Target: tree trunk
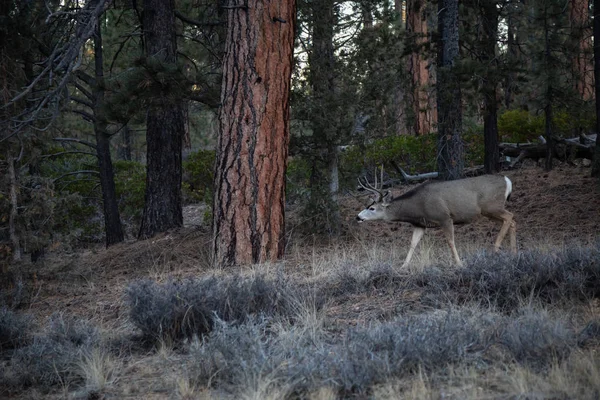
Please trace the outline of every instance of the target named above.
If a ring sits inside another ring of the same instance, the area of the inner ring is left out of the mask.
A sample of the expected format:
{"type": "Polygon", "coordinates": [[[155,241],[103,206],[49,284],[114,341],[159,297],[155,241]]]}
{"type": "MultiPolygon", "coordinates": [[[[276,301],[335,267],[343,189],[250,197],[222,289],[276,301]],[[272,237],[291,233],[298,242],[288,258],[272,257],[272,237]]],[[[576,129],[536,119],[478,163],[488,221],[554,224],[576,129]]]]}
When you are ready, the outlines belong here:
{"type": "MultiPolygon", "coordinates": [[[[147,173],[144,211],[139,235],[140,239],[148,238],[160,232],[183,225],[181,184],[182,178],[182,143],[184,132],[184,114],[181,100],[176,94],[162,93],[154,98],[147,112],[147,131],[146,135],[147,147],[147,173]]],[[[146,56],[166,64],[175,64],[177,60],[177,51],[174,8],[174,0],[145,0],[143,23],[146,56]]]]}
{"type": "Polygon", "coordinates": [[[544,4],[544,66],[548,71],[545,84],[545,102],[546,104],[544,108],[545,122],[546,153],[545,166],[545,170],[548,171],[552,170],[554,150],[554,141],[552,128],[553,108],[553,84],[551,80],[553,66],[551,64],[552,54],[551,56],[550,41],[550,27],[548,7],[547,4],[544,4]]]}
{"type": "Polygon", "coordinates": [[[95,76],[95,80],[93,88],[94,104],[94,129],[96,140],[96,148],[103,200],[103,206],[105,227],[106,243],[107,247],[116,243],[122,242],[124,238],[116,197],[116,193],[113,168],[110,151],[110,141],[107,129],[107,123],[104,111],[104,86],[103,63],[103,55],[101,29],[100,19],[99,19],[94,37],[95,76]]]}
{"type": "MultiPolygon", "coordinates": [[[[339,184],[337,143],[338,145],[340,115],[337,109],[336,85],[335,78],[334,32],[335,18],[333,0],[318,0],[311,4],[312,8],[313,32],[312,31],[313,45],[309,60],[310,68],[310,80],[312,88],[312,105],[311,119],[316,151],[324,150],[329,190],[322,190],[318,187],[311,187],[311,196],[321,196],[329,192],[329,199],[323,199],[329,212],[327,216],[327,227],[330,234],[337,235],[340,230],[341,220],[338,208],[337,199],[339,184]]],[[[368,14],[367,10],[363,9],[363,15],[368,14]]],[[[314,201],[315,205],[323,201],[314,201]]],[[[322,182],[316,182],[318,186],[322,182]]]]}
{"type": "Polygon", "coordinates": [[[546,147],[545,170],[548,171],[552,170],[553,164],[554,148],[555,148],[553,135],[552,128],[552,124],[553,112],[552,105],[549,101],[544,109],[545,119],[545,129],[546,147]]]}
{"type": "Polygon", "coordinates": [[[593,96],[593,88],[592,61],[589,56],[591,44],[590,42],[589,21],[589,0],[572,0],[569,2],[570,8],[570,18],[572,33],[574,37],[578,40],[576,56],[572,60],[572,68],[575,80],[575,88],[583,101],[590,100],[593,96]]]}
{"type": "Polygon", "coordinates": [[[481,2],[482,17],[484,37],[484,41],[482,55],[482,60],[485,65],[485,75],[483,79],[484,109],[484,172],[490,174],[495,173],[500,171],[498,140],[497,111],[498,107],[496,94],[498,83],[498,72],[496,66],[496,56],[495,52],[498,33],[498,24],[499,16],[496,1],[492,0],[488,0],[485,2],[481,2]]]}
{"type": "Polygon", "coordinates": [[[424,12],[426,2],[421,0],[408,0],[406,6],[407,13],[406,22],[406,30],[408,34],[409,45],[415,50],[408,56],[408,67],[411,78],[411,89],[409,99],[413,117],[411,126],[407,128],[415,135],[421,135],[429,133],[436,122],[436,108],[430,104],[430,97],[427,91],[430,81],[429,71],[427,67],[428,60],[424,54],[426,51],[423,46],[427,42],[428,32],[427,19],[424,12]]]}
{"type": "Polygon", "coordinates": [[[595,151],[591,174],[594,177],[600,178],[600,0],[594,0],[594,8],[593,6],[594,14],[593,28],[594,42],[594,72],[595,102],[596,124],[596,134],[597,132],[595,151]]]}
{"type": "Polygon", "coordinates": [[[283,256],[285,245],[284,229],[285,177],[289,137],[289,98],[295,25],[295,0],[248,0],[247,7],[228,8],[228,23],[221,95],[220,134],[218,139],[215,178],[215,194],[213,211],[214,261],[218,267],[273,261],[283,256]]]}
{"type": "Polygon", "coordinates": [[[509,67],[505,75],[504,88],[504,105],[506,109],[510,109],[512,102],[513,91],[516,79],[516,72],[514,71],[513,64],[516,63],[517,55],[517,46],[515,37],[516,33],[513,5],[508,4],[508,15],[506,19],[507,29],[507,59],[509,67]]]}
{"type": "Polygon", "coordinates": [[[455,66],[459,56],[458,0],[440,0],[438,14],[439,31],[437,85],[438,133],[438,170],[442,179],[447,180],[459,179],[463,176],[464,162],[464,151],[461,137],[462,123],[461,92],[458,75],[456,75],[455,66]]]}
{"type": "Polygon", "coordinates": [[[22,256],[22,251],[19,236],[17,232],[18,204],[18,183],[15,165],[15,161],[9,149],[7,150],[6,161],[8,165],[8,170],[10,190],[10,196],[9,194],[10,202],[9,225],[9,235],[12,246],[12,259],[16,262],[20,261],[22,256]]]}
{"type": "Polygon", "coordinates": [[[132,160],[132,155],[131,151],[132,147],[131,135],[131,131],[128,125],[124,125],[122,129],[122,136],[121,140],[122,140],[118,153],[119,153],[119,158],[123,160],[130,161],[132,160]]]}

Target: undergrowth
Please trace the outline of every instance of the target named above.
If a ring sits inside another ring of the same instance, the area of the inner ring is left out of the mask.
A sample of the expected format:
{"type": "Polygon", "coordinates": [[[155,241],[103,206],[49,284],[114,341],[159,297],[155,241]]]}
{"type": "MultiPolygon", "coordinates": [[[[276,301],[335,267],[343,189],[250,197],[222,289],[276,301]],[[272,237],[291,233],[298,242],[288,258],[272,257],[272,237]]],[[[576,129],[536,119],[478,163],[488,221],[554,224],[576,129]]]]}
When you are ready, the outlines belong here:
{"type": "Polygon", "coordinates": [[[162,339],[177,340],[205,334],[211,331],[216,319],[233,322],[243,322],[254,316],[293,316],[296,301],[301,294],[298,288],[291,284],[282,276],[273,281],[260,276],[249,278],[234,276],[219,278],[214,276],[208,278],[173,281],[161,284],[148,280],[133,282],[127,289],[126,300],[130,308],[130,318],[147,340],[158,340],[162,339]]]}

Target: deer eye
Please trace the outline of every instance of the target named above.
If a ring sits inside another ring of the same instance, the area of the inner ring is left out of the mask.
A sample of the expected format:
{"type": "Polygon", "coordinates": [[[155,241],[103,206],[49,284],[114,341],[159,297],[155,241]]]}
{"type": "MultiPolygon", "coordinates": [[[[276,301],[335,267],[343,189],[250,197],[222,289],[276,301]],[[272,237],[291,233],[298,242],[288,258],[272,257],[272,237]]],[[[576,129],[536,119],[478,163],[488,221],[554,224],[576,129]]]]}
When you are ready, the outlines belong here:
{"type": "Polygon", "coordinates": [[[375,211],[375,208],[373,207],[369,207],[370,212],[371,211],[375,211]]]}

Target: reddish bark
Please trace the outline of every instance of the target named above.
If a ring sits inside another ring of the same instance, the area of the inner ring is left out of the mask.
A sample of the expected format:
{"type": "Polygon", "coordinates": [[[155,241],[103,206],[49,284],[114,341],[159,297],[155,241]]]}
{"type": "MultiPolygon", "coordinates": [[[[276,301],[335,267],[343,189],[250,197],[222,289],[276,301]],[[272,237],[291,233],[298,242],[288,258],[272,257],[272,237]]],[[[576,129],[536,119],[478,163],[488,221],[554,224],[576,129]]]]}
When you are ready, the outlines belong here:
{"type": "Polygon", "coordinates": [[[412,107],[414,115],[414,122],[412,130],[415,135],[427,134],[432,131],[433,127],[437,121],[437,114],[435,104],[434,96],[431,92],[431,85],[429,71],[427,67],[429,60],[422,48],[428,42],[428,28],[426,15],[424,15],[424,2],[420,0],[407,0],[407,14],[406,28],[408,33],[412,38],[415,50],[409,57],[408,63],[409,73],[412,78],[412,107]]]}
{"type": "Polygon", "coordinates": [[[576,89],[583,100],[589,100],[594,98],[594,71],[592,61],[593,56],[592,51],[591,32],[589,20],[589,7],[588,0],[571,0],[569,4],[570,6],[570,17],[573,34],[578,38],[578,42],[577,55],[572,59],[573,64],[572,67],[575,78],[576,89]]]}
{"type": "Polygon", "coordinates": [[[214,263],[219,266],[225,266],[273,261],[283,256],[285,243],[284,237],[285,174],[289,137],[289,103],[295,19],[295,0],[249,0],[246,7],[228,9],[228,23],[221,95],[220,130],[217,149],[213,230],[214,234],[214,263]]]}

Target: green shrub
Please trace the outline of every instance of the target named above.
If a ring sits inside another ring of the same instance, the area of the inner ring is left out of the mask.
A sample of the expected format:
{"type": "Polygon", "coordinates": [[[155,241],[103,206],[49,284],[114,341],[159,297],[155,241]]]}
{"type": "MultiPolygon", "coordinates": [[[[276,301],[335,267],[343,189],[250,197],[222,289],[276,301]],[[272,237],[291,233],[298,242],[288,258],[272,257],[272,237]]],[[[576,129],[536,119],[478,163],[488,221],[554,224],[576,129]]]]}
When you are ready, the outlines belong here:
{"type": "Polygon", "coordinates": [[[427,134],[419,136],[410,136],[406,135],[398,136],[390,136],[375,140],[371,143],[361,148],[360,146],[354,146],[343,153],[341,158],[343,169],[347,171],[356,170],[357,166],[362,167],[372,165],[389,164],[394,162],[407,171],[431,171],[435,169],[437,138],[435,134],[427,134]]]}
{"type": "MultiPolygon", "coordinates": [[[[539,136],[544,135],[545,129],[545,116],[542,114],[535,116],[524,110],[508,110],[500,115],[498,121],[498,127],[500,140],[504,142],[520,143],[527,142],[537,142],[539,136]]],[[[572,136],[577,134],[577,129],[581,127],[584,131],[593,130],[594,119],[590,112],[589,113],[585,109],[572,112],[561,110],[555,111],[553,115],[553,134],[557,136],[567,137],[572,136]]]]}
{"type": "Polygon", "coordinates": [[[306,200],[308,197],[309,191],[311,167],[309,161],[305,158],[298,156],[289,158],[286,173],[286,201],[293,203],[302,200],[306,200]]]}
{"type": "Polygon", "coordinates": [[[464,143],[465,159],[465,166],[471,166],[482,165],[484,161],[484,134],[482,126],[473,124],[473,125],[465,127],[463,131],[462,138],[464,143]]]}
{"type": "Polygon", "coordinates": [[[212,205],[215,156],[215,151],[211,150],[199,150],[191,154],[183,164],[183,189],[185,194],[195,201],[202,201],[212,205]]]}
{"type": "Polygon", "coordinates": [[[144,206],[146,177],[146,167],[139,162],[119,160],[114,163],[115,182],[117,199],[118,199],[120,212],[123,217],[141,218],[144,206]]]}
{"type": "Polygon", "coordinates": [[[498,129],[500,141],[517,143],[537,141],[538,136],[542,135],[544,131],[544,119],[543,115],[534,116],[527,111],[523,110],[508,110],[501,114],[498,119],[498,129]]]}

